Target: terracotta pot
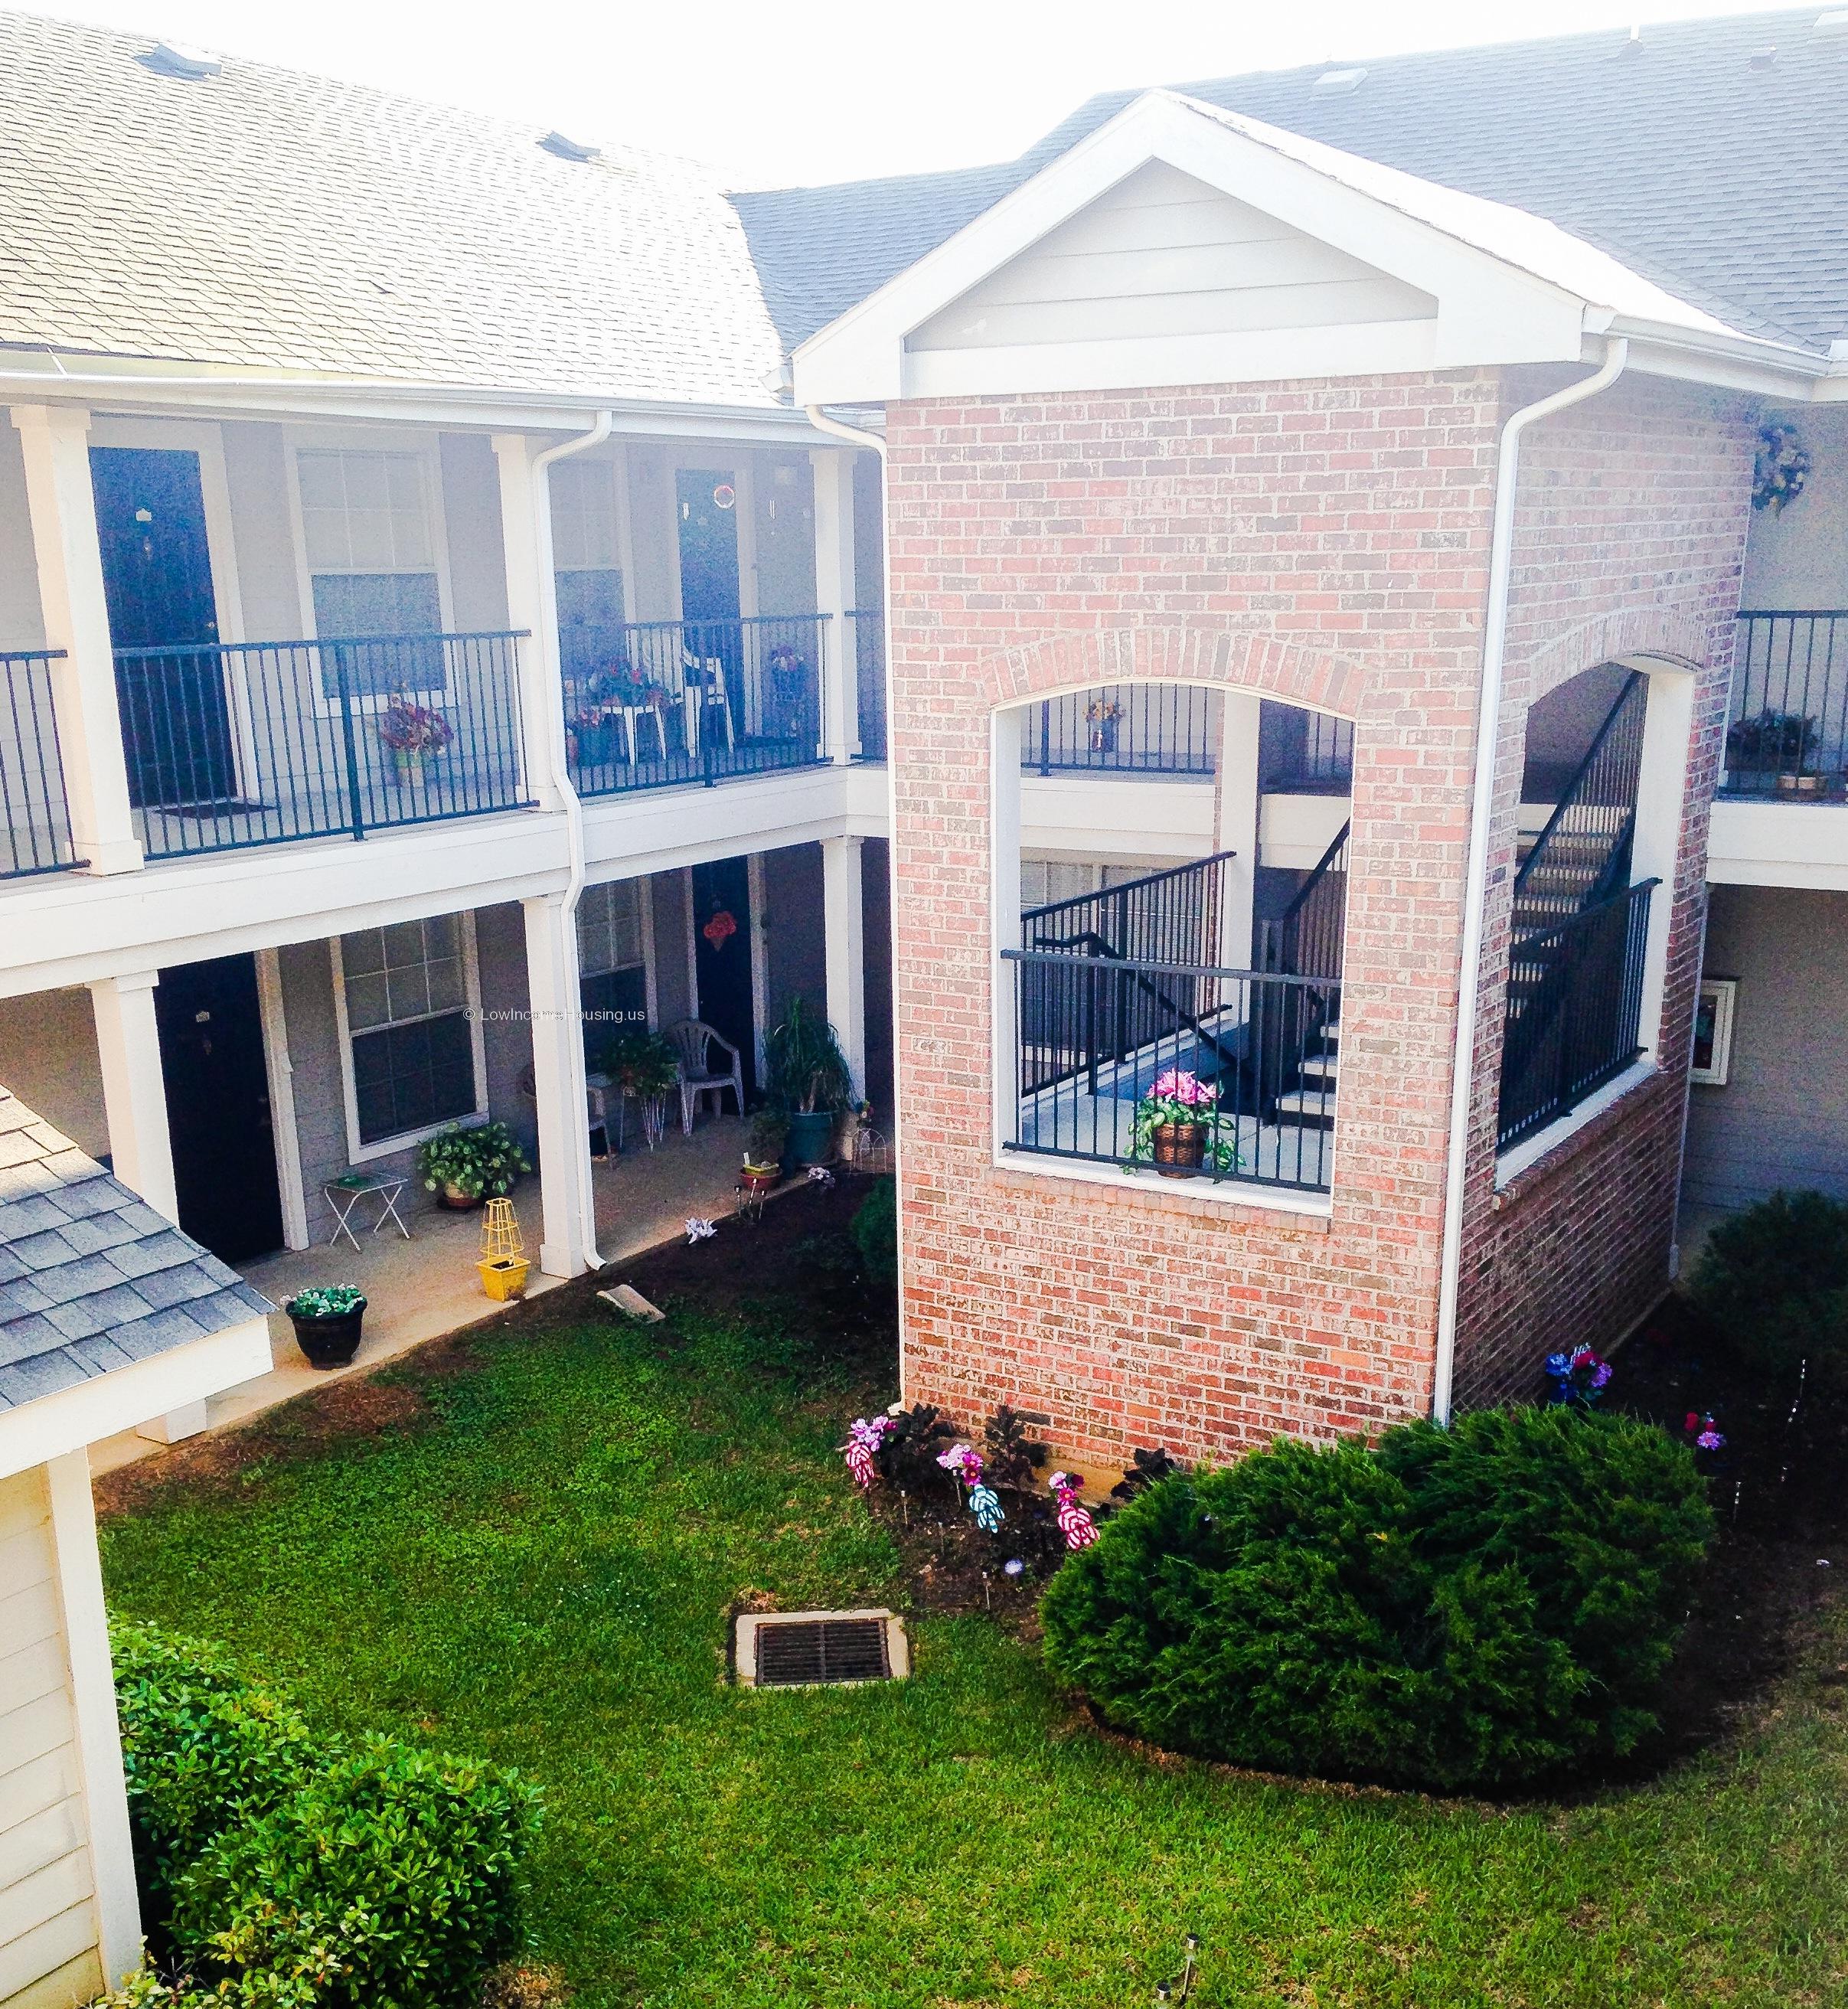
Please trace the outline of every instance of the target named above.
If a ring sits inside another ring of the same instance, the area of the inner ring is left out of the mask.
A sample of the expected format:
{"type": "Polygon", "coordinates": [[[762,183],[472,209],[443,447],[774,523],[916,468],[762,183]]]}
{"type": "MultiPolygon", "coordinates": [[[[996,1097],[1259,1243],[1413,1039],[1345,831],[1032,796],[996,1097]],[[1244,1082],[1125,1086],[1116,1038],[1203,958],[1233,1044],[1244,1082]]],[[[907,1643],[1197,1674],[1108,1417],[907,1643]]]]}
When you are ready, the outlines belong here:
{"type": "Polygon", "coordinates": [[[1195,1123],[1169,1123],[1156,1125],[1152,1134],[1153,1163],[1163,1176],[1177,1178],[1193,1175],[1203,1169],[1208,1137],[1207,1125],[1195,1123]]]}
{"type": "Polygon", "coordinates": [[[1820,794],[1824,791],[1825,778],[1818,774],[1786,773],[1779,775],[1776,785],[1778,794],[1787,796],[1800,796],[1820,794]]]}
{"type": "Polygon", "coordinates": [[[740,1178],[740,1188],[746,1195],[753,1196],[767,1193],[774,1187],[781,1175],[781,1167],[764,1168],[746,1164],[742,1169],[740,1178]]]}
{"type": "Polygon", "coordinates": [[[483,1205],[483,1196],[470,1196],[457,1186],[444,1184],[439,1187],[437,1193],[438,1204],[451,1210],[464,1211],[473,1210],[483,1205]]]}

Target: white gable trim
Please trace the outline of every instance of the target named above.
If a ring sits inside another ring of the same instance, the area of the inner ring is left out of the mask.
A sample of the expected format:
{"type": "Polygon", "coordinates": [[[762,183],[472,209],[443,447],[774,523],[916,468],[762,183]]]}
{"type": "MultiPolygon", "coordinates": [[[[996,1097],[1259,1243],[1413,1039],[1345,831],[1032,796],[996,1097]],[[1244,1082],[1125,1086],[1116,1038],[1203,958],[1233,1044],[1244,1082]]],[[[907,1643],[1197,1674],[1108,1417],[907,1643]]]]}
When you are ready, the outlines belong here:
{"type": "Polygon", "coordinates": [[[800,348],[794,360],[796,401],[809,405],[873,402],[953,389],[959,392],[1071,389],[1581,360],[1586,300],[1163,93],[1148,94],[800,348]],[[1430,295],[1439,303],[1435,321],[1089,344],[1082,340],[1032,351],[973,349],[912,356],[905,346],[911,332],[1151,161],[1159,161],[1430,295]]]}

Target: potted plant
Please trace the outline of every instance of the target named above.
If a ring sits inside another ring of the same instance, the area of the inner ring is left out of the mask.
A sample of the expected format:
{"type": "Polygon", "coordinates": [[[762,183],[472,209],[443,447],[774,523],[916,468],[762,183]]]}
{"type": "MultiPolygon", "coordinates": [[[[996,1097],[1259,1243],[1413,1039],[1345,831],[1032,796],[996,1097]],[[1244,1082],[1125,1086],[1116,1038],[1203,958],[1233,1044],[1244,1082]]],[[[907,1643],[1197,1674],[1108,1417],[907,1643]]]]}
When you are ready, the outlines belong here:
{"type": "Polygon", "coordinates": [[[354,1286],[323,1286],[303,1289],[286,1302],[282,1308],[292,1322],[297,1344],[311,1366],[318,1369],[331,1369],[352,1363],[360,1345],[363,1318],[368,1299],[354,1286]]]}
{"type": "Polygon", "coordinates": [[[788,1153],[798,1167],[818,1164],[825,1158],[840,1114],[852,1105],[851,1078],[831,1024],[814,1015],[800,996],[793,1000],[784,1021],[769,1034],[765,1046],[770,1101],[788,1120],[788,1153]]]}
{"type": "Polygon", "coordinates": [[[1187,1070],[1173,1067],[1156,1075],[1149,1093],[1137,1104],[1135,1122],[1135,1159],[1151,1161],[1163,1176],[1183,1177],[1197,1175],[1210,1164],[1216,1170],[1230,1171],[1240,1163],[1236,1150],[1220,1135],[1221,1120],[1217,1110],[1219,1088],[1187,1070]]]}
{"type": "Polygon", "coordinates": [[[461,1211],[474,1208],[488,1195],[502,1196],[511,1191],[520,1173],[533,1169],[514,1136],[504,1122],[488,1121],[469,1125],[457,1122],[417,1146],[416,1157],[416,1175],[443,1206],[461,1211]]]}
{"type": "Polygon", "coordinates": [[[1117,751],[1122,708],[1119,703],[1105,699],[1094,699],[1087,705],[1085,716],[1089,728],[1089,751],[1113,753],[1117,751]]]}
{"type": "Polygon", "coordinates": [[[633,1098],[640,1104],[645,1133],[652,1144],[662,1134],[667,1100],[677,1086],[679,1079],[678,1054],[671,1041],[643,1026],[632,1026],[598,1043],[593,1050],[594,1070],[603,1073],[620,1094],[633,1098]]]}
{"type": "Polygon", "coordinates": [[[781,1176],[781,1157],[788,1142],[789,1118],[779,1110],[767,1107],[756,1114],[749,1134],[740,1184],[748,1198],[759,1197],[769,1192],[781,1176]]]}
{"type": "Polygon", "coordinates": [[[1818,722],[1814,717],[1766,708],[1754,716],[1736,720],[1728,731],[1726,745],[1728,768],[1756,774],[1775,773],[1779,793],[1796,794],[1819,792],[1823,778],[1809,770],[1818,736],[1818,722]]]}
{"type": "Polygon", "coordinates": [[[401,782],[420,779],[427,758],[444,750],[453,742],[454,732],[441,712],[402,697],[394,699],[380,716],[377,728],[380,739],[391,753],[396,777],[401,782]]]}

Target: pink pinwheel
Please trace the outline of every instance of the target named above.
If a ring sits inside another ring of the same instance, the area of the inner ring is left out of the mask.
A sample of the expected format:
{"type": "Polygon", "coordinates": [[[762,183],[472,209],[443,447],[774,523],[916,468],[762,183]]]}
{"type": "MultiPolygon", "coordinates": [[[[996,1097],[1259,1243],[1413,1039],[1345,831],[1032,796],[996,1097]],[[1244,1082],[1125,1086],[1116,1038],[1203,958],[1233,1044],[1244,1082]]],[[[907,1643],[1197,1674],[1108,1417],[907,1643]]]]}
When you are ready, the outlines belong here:
{"type": "Polygon", "coordinates": [[[870,1420],[858,1418],[851,1424],[848,1439],[842,1450],[850,1475],[862,1490],[870,1488],[876,1474],[874,1454],[892,1424],[890,1416],[879,1416],[870,1420]]]}
{"type": "Polygon", "coordinates": [[[1098,1530],[1092,1517],[1078,1502],[1075,1494],[1084,1482],[1082,1477],[1060,1471],[1051,1475],[1048,1483],[1058,1504],[1056,1518],[1068,1550],[1075,1550],[1091,1546],[1098,1540],[1098,1530]]]}

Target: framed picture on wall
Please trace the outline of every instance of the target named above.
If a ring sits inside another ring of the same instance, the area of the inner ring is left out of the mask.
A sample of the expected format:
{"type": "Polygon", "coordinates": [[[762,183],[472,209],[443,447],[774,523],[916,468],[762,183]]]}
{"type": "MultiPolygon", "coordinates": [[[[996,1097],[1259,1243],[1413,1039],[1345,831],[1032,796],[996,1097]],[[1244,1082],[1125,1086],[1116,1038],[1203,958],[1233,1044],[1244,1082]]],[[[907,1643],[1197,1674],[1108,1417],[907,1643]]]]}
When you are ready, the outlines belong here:
{"type": "Polygon", "coordinates": [[[1704,978],[1700,984],[1694,1027],[1690,1081],[1699,1085],[1723,1086],[1728,1082],[1738,980],[1726,977],[1704,978]]]}

